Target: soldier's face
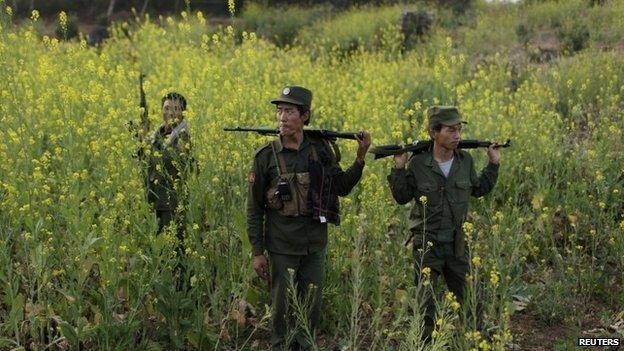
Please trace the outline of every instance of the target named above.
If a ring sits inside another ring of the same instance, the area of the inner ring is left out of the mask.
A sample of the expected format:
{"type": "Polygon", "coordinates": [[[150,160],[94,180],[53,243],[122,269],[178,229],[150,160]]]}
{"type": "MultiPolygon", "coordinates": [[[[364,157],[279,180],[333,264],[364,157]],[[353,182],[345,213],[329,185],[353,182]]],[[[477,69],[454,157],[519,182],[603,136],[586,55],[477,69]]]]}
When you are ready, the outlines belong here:
{"type": "Polygon", "coordinates": [[[461,138],[460,133],[461,133],[462,125],[460,124],[450,126],[442,126],[441,131],[432,131],[432,137],[435,143],[447,149],[456,149],[461,138]]]}
{"type": "Polygon", "coordinates": [[[164,101],[162,108],[164,124],[172,125],[178,122],[182,119],[182,108],[180,100],[168,99],[164,101]]]}
{"type": "Polygon", "coordinates": [[[284,103],[278,103],[276,106],[276,115],[278,123],[278,127],[281,135],[292,135],[299,131],[303,130],[305,120],[308,118],[307,114],[303,116],[300,113],[296,105],[292,104],[284,103]]]}

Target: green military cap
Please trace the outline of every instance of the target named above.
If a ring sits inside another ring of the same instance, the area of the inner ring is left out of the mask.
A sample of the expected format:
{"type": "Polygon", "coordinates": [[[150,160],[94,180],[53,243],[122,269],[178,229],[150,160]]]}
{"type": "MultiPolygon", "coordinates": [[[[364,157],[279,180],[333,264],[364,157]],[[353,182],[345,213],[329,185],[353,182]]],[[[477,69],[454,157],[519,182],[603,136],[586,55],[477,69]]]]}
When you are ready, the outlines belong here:
{"type": "Polygon", "coordinates": [[[461,116],[457,107],[453,106],[432,106],[428,111],[429,124],[430,126],[437,123],[441,123],[442,125],[451,126],[456,125],[461,123],[466,124],[468,123],[460,118],[461,116]]]}
{"type": "Polygon", "coordinates": [[[312,92],[304,87],[298,86],[287,86],[282,89],[281,95],[277,98],[272,100],[271,103],[275,104],[282,103],[288,103],[302,106],[311,107],[312,96],[312,92]]]}

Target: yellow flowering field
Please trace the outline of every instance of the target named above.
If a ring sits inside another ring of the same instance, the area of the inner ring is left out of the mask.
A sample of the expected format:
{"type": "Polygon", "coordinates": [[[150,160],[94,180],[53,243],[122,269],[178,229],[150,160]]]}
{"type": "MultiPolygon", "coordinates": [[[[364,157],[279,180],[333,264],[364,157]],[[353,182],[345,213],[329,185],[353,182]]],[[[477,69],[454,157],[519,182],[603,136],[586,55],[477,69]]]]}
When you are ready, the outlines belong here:
{"type": "MultiPolygon", "coordinates": [[[[369,130],[375,145],[401,143],[425,138],[425,110],[432,104],[457,104],[468,123],[461,137],[469,139],[512,140],[513,147],[503,150],[499,180],[492,194],[471,203],[470,217],[464,226],[472,249],[467,303],[459,305],[452,294],[439,293],[439,314],[430,350],[505,350],[518,341],[514,316],[529,314],[545,326],[565,324],[571,331],[561,342],[570,347],[583,331],[594,328],[623,338],[624,307],[624,171],[624,61],[621,48],[590,47],[546,61],[516,60],[513,49],[505,47],[504,35],[485,32],[480,23],[518,16],[516,7],[479,8],[476,24],[452,28],[439,26],[413,50],[401,50],[402,35],[395,24],[383,29],[373,46],[362,46],[348,53],[318,48],[312,33],[305,31],[305,45],[280,46],[234,27],[210,28],[201,12],[183,13],[178,18],[142,19],[114,25],[113,36],[100,47],[88,47],[85,40],[63,41],[37,33],[38,14],[18,26],[11,22],[11,8],[0,0],[0,161],[0,350],[168,350],[172,349],[245,350],[266,349],[270,335],[268,286],[253,272],[245,225],[247,178],[254,150],[270,138],[222,131],[225,126],[275,126],[274,107],[268,102],[287,84],[303,85],[314,91],[312,126],[345,131],[369,130]],[[199,172],[190,178],[183,256],[176,253],[177,239],[172,231],[156,236],[157,220],[146,200],[140,161],[134,156],[141,144],[127,125],[140,117],[138,79],[140,72],[146,73],[145,86],[152,129],[161,122],[160,99],[168,91],[180,91],[188,100],[187,116],[199,172]],[[191,289],[176,290],[173,270],[183,264],[191,289]],[[468,316],[481,304],[487,337],[468,316]],[[583,323],[587,315],[595,316],[590,329],[583,323]]],[[[398,206],[391,197],[386,178],[393,164],[391,158],[376,161],[369,157],[360,183],[342,202],[343,224],[330,230],[319,350],[422,350],[422,292],[432,286],[427,280],[415,287],[412,248],[406,246],[409,206],[398,206]]],[[[340,140],[344,169],[355,158],[356,143],[340,140]]],[[[485,151],[473,150],[479,168],[486,165],[485,151]]],[[[528,9],[539,16],[549,10],[538,4],[528,9]]],[[[592,12],[588,26],[593,31],[600,12],[592,12]]],[[[612,9],[624,12],[615,0],[612,9]]],[[[602,31],[598,38],[614,36],[602,31]]],[[[371,17],[376,11],[361,9],[371,17]]]]}

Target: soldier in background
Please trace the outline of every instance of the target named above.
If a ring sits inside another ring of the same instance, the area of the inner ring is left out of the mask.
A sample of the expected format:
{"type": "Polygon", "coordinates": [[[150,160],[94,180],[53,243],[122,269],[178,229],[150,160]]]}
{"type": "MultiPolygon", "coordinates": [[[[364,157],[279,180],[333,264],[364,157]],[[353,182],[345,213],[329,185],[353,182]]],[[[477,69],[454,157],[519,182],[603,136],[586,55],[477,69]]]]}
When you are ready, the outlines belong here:
{"type": "Polygon", "coordinates": [[[186,186],[186,181],[193,165],[189,125],[183,114],[187,106],[186,99],[179,93],[172,92],[165,95],[162,100],[163,123],[154,131],[149,140],[149,153],[144,153],[147,163],[146,182],[148,202],[152,205],[158,219],[158,234],[169,225],[174,224],[179,239],[183,240],[184,226],[184,210],[187,191],[186,186]]]}

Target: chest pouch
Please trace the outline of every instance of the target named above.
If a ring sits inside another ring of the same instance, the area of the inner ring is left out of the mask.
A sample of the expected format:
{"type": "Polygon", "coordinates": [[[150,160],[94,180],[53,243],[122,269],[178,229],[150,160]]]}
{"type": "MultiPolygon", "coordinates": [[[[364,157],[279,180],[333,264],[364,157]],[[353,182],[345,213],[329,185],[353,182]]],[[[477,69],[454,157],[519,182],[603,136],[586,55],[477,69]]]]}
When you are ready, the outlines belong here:
{"type": "MultiPolygon", "coordinates": [[[[309,205],[310,177],[309,172],[302,172],[298,173],[292,172],[287,172],[285,161],[282,154],[278,154],[273,143],[272,144],[273,154],[278,167],[278,177],[271,181],[271,185],[266,194],[268,207],[279,212],[282,215],[291,217],[304,216],[310,216],[312,211],[309,205]]],[[[313,158],[317,158],[315,150],[312,148],[313,158]]]]}

